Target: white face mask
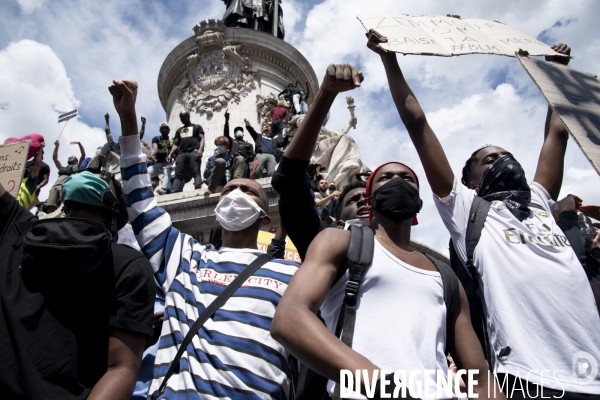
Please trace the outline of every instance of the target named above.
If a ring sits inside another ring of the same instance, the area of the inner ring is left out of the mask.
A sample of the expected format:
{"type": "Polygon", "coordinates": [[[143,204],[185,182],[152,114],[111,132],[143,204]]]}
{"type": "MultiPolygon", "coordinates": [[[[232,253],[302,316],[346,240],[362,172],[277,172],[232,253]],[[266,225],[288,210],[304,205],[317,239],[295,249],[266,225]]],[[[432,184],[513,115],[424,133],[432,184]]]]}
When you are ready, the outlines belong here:
{"type": "Polygon", "coordinates": [[[235,189],[222,199],[216,206],[215,211],[217,219],[222,228],[228,231],[240,231],[252,225],[264,212],[251,197],[244,193],[239,189],[235,189]]]}

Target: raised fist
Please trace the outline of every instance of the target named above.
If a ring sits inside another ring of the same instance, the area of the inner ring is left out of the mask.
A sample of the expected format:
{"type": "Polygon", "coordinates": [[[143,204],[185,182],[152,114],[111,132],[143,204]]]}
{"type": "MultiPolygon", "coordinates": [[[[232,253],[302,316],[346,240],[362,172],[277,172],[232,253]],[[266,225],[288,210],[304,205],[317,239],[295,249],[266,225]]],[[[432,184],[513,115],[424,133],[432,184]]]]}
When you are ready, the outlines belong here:
{"type": "Polygon", "coordinates": [[[227,109],[224,114],[225,120],[228,121],[230,116],[229,111],[228,113],[228,109],[227,109]]]}
{"type": "Polygon", "coordinates": [[[137,94],[138,85],[136,81],[122,80],[113,80],[113,84],[108,88],[113,98],[113,102],[116,110],[120,115],[133,114],[135,113],[135,105],[137,94]]]}
{"type": "Polygon", "coordinates": [[[60,143],[59,140],[55,140],[54,144],[55,144],[56,147],[59,147],[60,143]]]}
{"type": "Polygon", "coordinates": [[[546,61],[553,62],[565,65],[568,65],[570,58],[571,48],[566,44],[559,43],[550,47],[558,53],[563,54],[563,56],[545,56],[546,61]]]}
{"type": "Polygon", "coordinates": [[[362,72],[358,71],[355,67],[348,64],[330,64],[327,68],[325,76],[322,85],[325,90],[339,93],[355,89],[355,88],[360,87],[363,80],[362,72]]]}
{"type": "Polygon", "coordinates": [[[141,118],[142,125],[145,125],[146,123],[146,119],[143,115],[141,118]]]}
{"type": "Polygon", "coordinates": [[[389,53],[383,49],[380,45],[382,43],[387,43],[388,39],[372,29],[366,33],[367,39],[368,37],[367,47],[374,52],[382,56],[389,53]]]}

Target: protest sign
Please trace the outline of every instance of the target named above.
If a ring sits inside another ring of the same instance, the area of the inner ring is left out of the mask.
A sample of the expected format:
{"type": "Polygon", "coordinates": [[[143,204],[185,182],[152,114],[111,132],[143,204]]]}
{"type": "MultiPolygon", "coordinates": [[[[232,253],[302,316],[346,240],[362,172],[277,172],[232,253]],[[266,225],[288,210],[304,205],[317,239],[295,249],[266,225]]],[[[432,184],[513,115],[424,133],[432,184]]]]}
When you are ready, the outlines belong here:
{"type": "Polygon", "coordinates": [[[24,141],[20,142],[16,142],[4,145],[0,145],[0,182],[6,191],[16,198],[17,198],[22,178],[24,174],[30,143],[29,141],[24,141]]]}
{"type": "Polygon", "coordinates": [[[539,88],[552,108],[559,116],[568,130],[596,170],[600,175],[600,81],[597,76],[560,64],[548,62],[527,56],[517,55],[517,58],[539,88]]]}
{"type": "Polygon", "coordinates": [[[389,13],[372,13],[360,15],[357,17],[367,30],[373,29],[383,36],[387,37],[388,42],[381,45],[385,50],[406,54],[446,56],[454,56],[468,54],[494,54],[514,57],[519,50],[527,51],[531,55],[554,55],[558,54],[547,45],[500,22],[481,19],[463,19],[458,16],[434,15],[427,15],[411,17],[405,14],[389,13]]]}

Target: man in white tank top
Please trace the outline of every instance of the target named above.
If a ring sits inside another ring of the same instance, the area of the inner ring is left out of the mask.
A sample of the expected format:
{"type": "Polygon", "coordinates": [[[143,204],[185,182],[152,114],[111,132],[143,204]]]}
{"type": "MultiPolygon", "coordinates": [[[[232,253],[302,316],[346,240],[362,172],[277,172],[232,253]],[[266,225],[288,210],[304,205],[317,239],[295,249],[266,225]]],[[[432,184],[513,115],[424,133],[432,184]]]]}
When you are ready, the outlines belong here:
{"type": "MultiPolygon", "coordinates": [[[[411,225],[416,223],[416,214],[422,206],[418,189],[418,179],[412,170],[403,164],[394,162],[382,165],[372,173],[367,186],[372,221],[370,225],[375,234],[375,249],[372,263],[359,287],[356,319],[352,349],[340,341],[334,334],[348,276],[346,268],[346,256],[349,244],[350,231],[338,229],[324,229],[311,244],[303,264],[296,274],[278,306],[271,328],[271,335],[310,368],[329,379],[328,391],[331,396],[340,378],[340,370],[367,370],[371,377],[375,370],[405,370],[407,376],[413,371],[433,370],[448,374],[445,348],[451,353],[459,368],[480,370],[475,376],[474,392],[482,399],[488,398],[488,369],[482,350],[471,325],[467,300],[461,286],[459,311],[454,323],[450,324],[452,331],[446,333],[446,312],[442,279],[435,266],[423,255],[410,247],[411,225]],[[320,309],[327,326],[322,325],[315,313],[320,309]]],[[[436,381],[418,384],[421,398],[437,398],[436,381]]],[[[350,398],[363,398],[366,393],[365,381],[361,379],[361,393],[352,393],[350,398]]],[[[496,387],[496,398],[505,398],[496,387]]],[[[493,398],[494,387],[489,391],[493,398]]]]}
{"type": "MultiPolygon", "coordinates": [[[[552,206],[558,197],[561,188],[566,147],[569,135],[559,116],[549,108],[542,147],[533,181],[530,185],[521,166],[507,150],[494,146],[488,146],[473,153],[463,171],[462,185],[455,177],[443,149],[401,71],[395,53],[385,51],[378,45],[388,40],[370,30],[368,47],[381,57],[395,104],[419,155],[432,190],[437,209],[452,238],[458,258],[466,265],[466,232],[474,198],[481,197],[491,203],[479,241],[473,254],[473,268],[481,289],[491,351],[490,361],[495,372],[508,381],[508,391],[512,398],[540,398],[585,399],[600,396],[600,374],[597,367],[600,357],[600,322],[592,291],[584,271],[565,236],[552,217],[552,206]]],[[[552,47],[563,56],[547,57],[547,61],[568,64],[570,50],[567,45],[560,44],[552,47]]]]}

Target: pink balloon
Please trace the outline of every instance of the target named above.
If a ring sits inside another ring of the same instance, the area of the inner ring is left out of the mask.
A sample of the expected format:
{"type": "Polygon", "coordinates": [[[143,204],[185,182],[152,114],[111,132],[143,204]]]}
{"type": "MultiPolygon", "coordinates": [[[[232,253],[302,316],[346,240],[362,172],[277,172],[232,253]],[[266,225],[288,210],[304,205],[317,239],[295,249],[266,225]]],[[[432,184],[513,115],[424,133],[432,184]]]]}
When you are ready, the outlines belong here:
{"type": "Polygon", "coordinates": [[[21,141],[30,140],[30,146],[28,155],[28,159],[29,159],[36,155],[40,148],[40,143],[44,142],[44,138],[41,134],[35,133],[31,133],[20,138],[10,137],[5,140],[4,144],[8,144],[21,141]]]}

